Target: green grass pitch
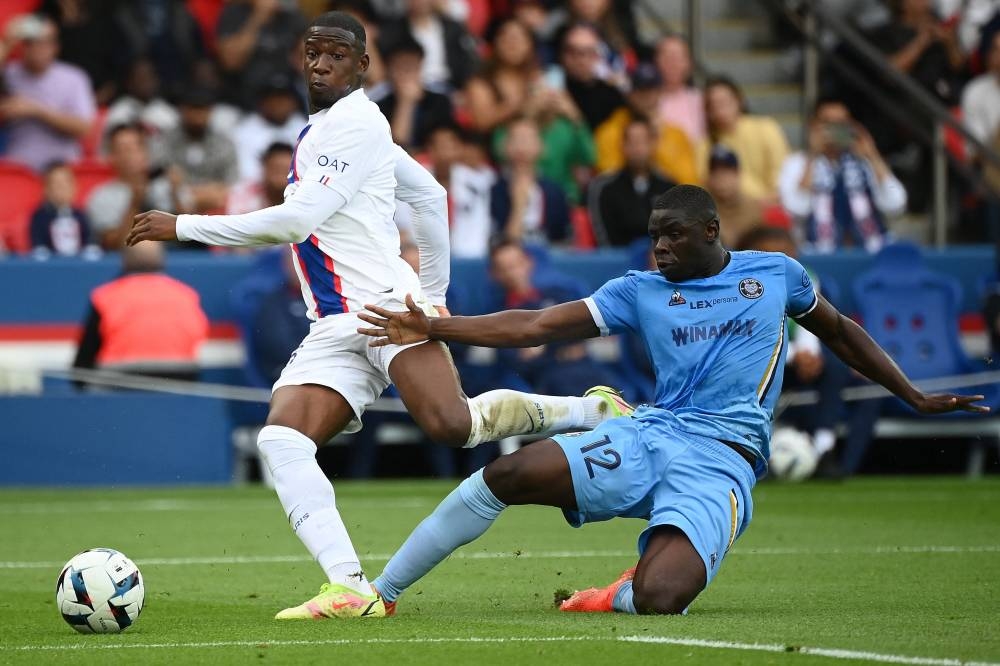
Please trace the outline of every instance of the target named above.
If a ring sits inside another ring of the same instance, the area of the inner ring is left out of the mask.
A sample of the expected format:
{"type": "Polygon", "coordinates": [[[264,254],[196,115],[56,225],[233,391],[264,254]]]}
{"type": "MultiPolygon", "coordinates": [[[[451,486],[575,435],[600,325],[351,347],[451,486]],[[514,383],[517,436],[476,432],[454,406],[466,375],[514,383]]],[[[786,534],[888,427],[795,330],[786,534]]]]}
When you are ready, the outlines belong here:
{"type": "MultiPolygon", "coordinates": [[[[571,530],[555,509],[510,508],[484,538],[460,551],[402,597],[397,617],[381,620],[276,623],[272,614],[313,595],[324,578],[289,529],[276,498],[264,488],[163,488],[144,490],[0,490],[0,663],[285,664],[592,664],[837,664],[886,662],[934,665],[1000,662],[1000,482],[929,479],[861,479],[842,484],[764,485],[757,488],[754,523],[728,556],[716,580],[684,618],[562,614],[552,607],[554,591],[607,583],[635,561],[634,544],[642,522],[622,520],[571,530]],[[62,563],[78,551],[94,546],[116,547],[138,562],[146,581],[146,606],[137,624],[121,635],[79,635],[61,620],[54,603],[54,583],[62,563]]],[[[450,482],[338,482],[338,500],[371,577],[410,531],[454,485],[450,482]]]]}

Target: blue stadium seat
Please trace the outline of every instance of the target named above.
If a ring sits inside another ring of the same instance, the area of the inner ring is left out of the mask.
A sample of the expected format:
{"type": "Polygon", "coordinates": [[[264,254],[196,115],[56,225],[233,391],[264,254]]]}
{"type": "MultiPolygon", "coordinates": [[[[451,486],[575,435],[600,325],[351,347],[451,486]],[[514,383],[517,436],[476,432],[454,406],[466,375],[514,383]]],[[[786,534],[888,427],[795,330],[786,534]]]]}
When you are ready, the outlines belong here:
{"type": "Polygon", "coordinates": [[[264,296],[280,287],[285,280],[282,264],[282,254],[288,250],[285,246],[260,252],[256,258],[250,272],[233,286],[230,295],[230,305],[247,351],[244,371],[248,385],[259,387],[270,387],[271,383],[257,365],[251,353],[255,334],[254,327],[254,320],[264,296]]]}
{"type": "MultiPolygon", "coordinates": [[[[926,268],[920,249],[911,243],[898,243],[887,247],[875,257],[873,268],[862,275],[853,283],[854,298],[867,331],[884,348],[912,379],[921,379],[968,373],[984,370],[984,366],[968,358],[961,347],[958,324],[962,294],[960,283],[951,277],[926,268]]],[[[995,407],[1000,397],[997,385],[989,385],[974,389],[987,395],[987,403],[995,407]]],[[[894,401],[894,410],[913,414],[898,401],[894,401]]]]}

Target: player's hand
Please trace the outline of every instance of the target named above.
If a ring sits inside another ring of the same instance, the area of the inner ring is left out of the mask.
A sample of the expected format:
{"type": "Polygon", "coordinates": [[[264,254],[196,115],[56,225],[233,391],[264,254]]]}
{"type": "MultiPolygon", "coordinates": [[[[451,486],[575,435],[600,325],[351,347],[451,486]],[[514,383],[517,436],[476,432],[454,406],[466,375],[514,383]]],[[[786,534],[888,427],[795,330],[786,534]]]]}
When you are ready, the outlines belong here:
{"type": "Polygon", "coordinates": [[[142,241],[172,241],[177,240],[176,229],[177,216],[157,210],[145,212],[135,216],[132,226],[126,239],[126,246],[133,246],[142,241]]]}
{"type": "Polygon", "coordinates": [[[412,296],[408,294],[405,301],[408,311],[400,312],[393,312],[377,306],[365,304],[365,308],[372,313],[364,312],[357,315],[360,319],[372,325],[374,328],[357,328],[358,333],[374,337],[369,346],[375,347],[393,344],[404,345],[422,342],[430,339],[429,335],[431,324],[429,318],[414,301],[412,296]]]}
{"type": "Polygon", "coordinates": [[[917,411],[923,414],[938,414],[956,411],[962,411],[976,413],[988,413],[991,409],[987,406],[972,404],[984,400],[984,395],[965,396],[945,393],[946,394],[921,394],[912,405],[917,411]]]}

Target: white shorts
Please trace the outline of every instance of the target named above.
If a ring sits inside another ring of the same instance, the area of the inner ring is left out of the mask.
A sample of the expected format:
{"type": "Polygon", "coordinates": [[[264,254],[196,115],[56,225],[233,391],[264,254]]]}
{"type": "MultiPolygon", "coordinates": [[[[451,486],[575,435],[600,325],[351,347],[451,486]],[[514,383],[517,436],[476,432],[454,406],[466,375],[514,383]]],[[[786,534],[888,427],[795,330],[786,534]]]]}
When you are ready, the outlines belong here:
{"type": "MultiPolygon", "coordinates": [[[[357,333],[357,328],[369,326],[357,317],[357,313],[352,312],[326,316],[312,323],[308,334],[292,355],[272,389],[272,393],[282,386],[313,384],[324,386],[341,393],[356,415],[342,432],[353,433],[361,430],[363,413],[381,394],[391,382],[388,372],[391,361],[403,350],[423,343],[369,347],[370,337],[357,333]]],[[[389,302],[382,306],[394,311],[406,310],[406,305],[400,302],[389,302]]],[[[437,314],[432,307],[421,303],[428,315],[437,314]]]]}

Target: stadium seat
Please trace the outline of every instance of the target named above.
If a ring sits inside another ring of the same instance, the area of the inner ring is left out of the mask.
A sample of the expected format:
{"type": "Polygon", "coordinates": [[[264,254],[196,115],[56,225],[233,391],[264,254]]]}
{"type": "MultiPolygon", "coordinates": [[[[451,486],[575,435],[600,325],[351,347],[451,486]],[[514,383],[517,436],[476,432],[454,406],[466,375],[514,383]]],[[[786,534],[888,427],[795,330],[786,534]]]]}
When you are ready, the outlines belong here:
{"type": "MultiPolygon", "coordinates": [[[[246,350],[252,350],[255,336],[254,321],[263,297],[281,286],[285,279],[282,264],[282,254],[288,249],[283,246],[276,249],[271,249],[260,252],[252,269],[245,278],[236,283],[231,290],[230,304],[241,334],[246,350]]],[[[245,360],[244,369],[246,381],[250,386],[261,387],[269,387],[271,383],[257,364],[252,354],[248,352],[245,360]]]]}
{"type": "Polygon", "coordinates": [[[19,15],[35,12],[41,6],[41,0],[3,0],[0,4],[0,35],[6,34],[7,26],[10,20],[19,15]]]}
{"type": "Polygon", "coordinates": [[[31,170],[19,164],[0,161],[0,191],[3,195],[0,199],[0,242],[12,252],[25,252],[30,249],[29,234],[30,217],[43,198],[43,186],[40,177],[31,170]]]}
{"type": "Polygon", "coordinates": [[[91,192],[97,187],[115,178],[115,173],[111,166],[104,162],[90,159],[85,159],[70,165],[76,180],[77,190],[74,204],[80,207],[84,206],[91,192]]]}
{"type": "MultiPolygon", "coordinates": [[[[917,380],[984,371],[985,366],[968,358],[962,348],[958,323],[963,290],[955,278],[927,269],[919,248],[909,243],[898,243],[887,247],[876,256],[873,268],[859,277],[853,285],[854,298],[867,331],[893,358],[910,377],[917,380]]],[[[1000,403],[1000,386],[984,385],[973,389],[987,396],[986,402],[995,409],[1000,403]]],[[[912,415],[899,401],[892,401],[897,406],[890,411],[912,415]]],[[[941,418],[967,418],[966,414],[959,412],[941,418]]]]}
{"type": "Polygon", "coordinates": [[[89,131],[80,141],[84,159],[91,159],[96,157],[101,154],[102,144],[108,111],[108,107],[99,107],[89,131]]]}

